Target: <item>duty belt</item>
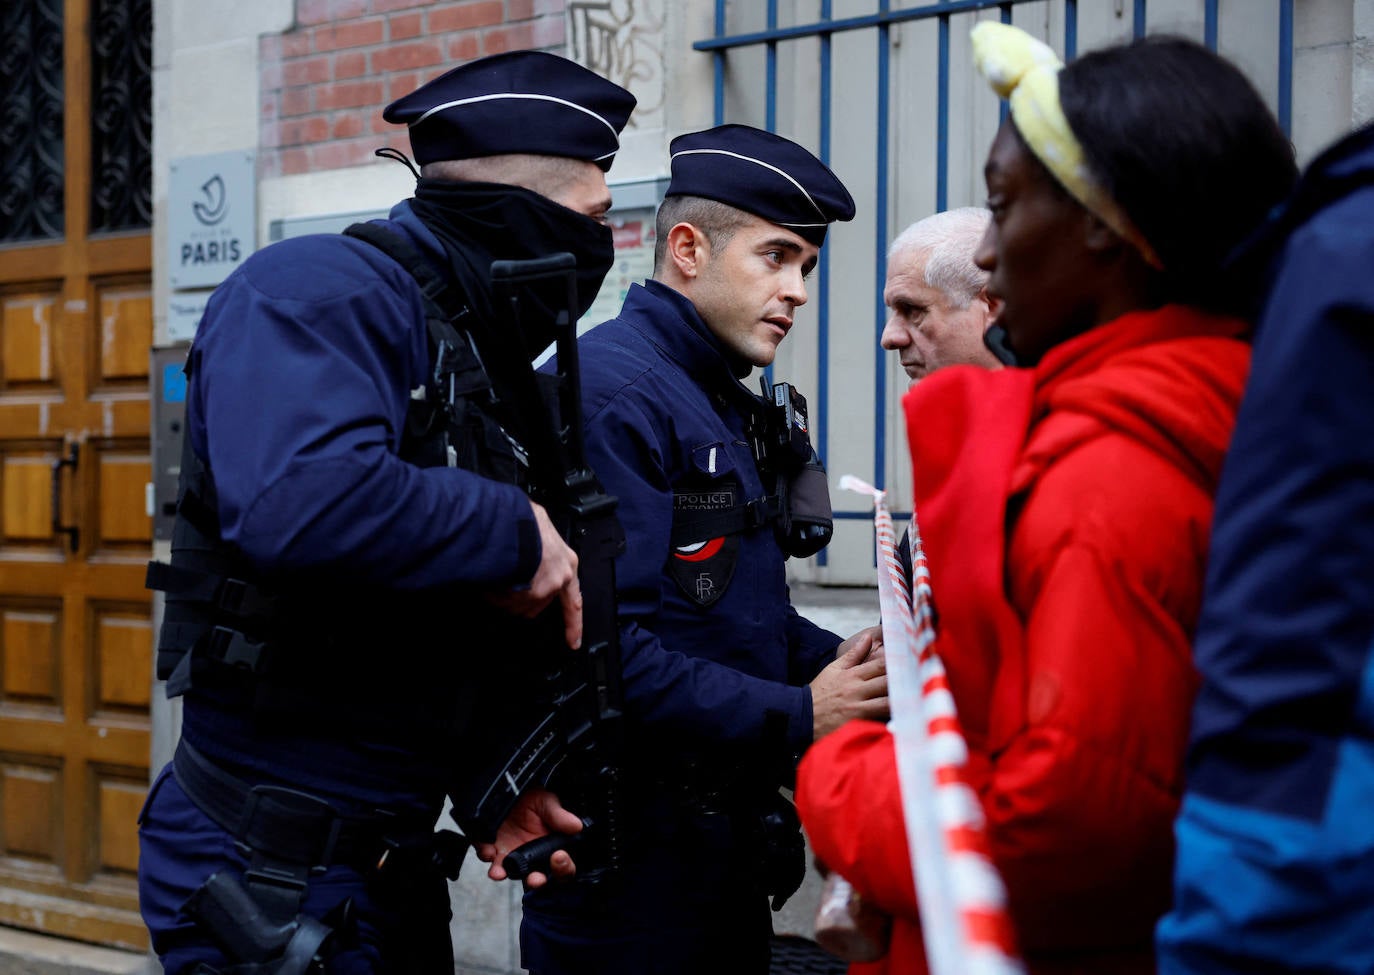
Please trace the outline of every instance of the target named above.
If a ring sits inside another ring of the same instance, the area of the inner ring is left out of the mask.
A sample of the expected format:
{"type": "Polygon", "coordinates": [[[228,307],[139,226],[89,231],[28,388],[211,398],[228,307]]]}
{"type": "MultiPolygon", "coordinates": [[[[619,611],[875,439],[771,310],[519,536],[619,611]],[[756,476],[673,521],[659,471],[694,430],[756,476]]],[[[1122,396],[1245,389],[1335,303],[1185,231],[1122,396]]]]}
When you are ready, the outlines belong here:
{"type": "Polygon", "coordinates": [[[759,777],[748,778],[742,768],[733,766],[717,769],[694,763],[684,763],[664,769],[646,770],[642,780],[652,784],[646,793],[668,803],[670,807],[680,813],[697,814],[732,814],[750,809],[756,805],[760,794],[759,777]]]}
{"type": "Polygon", "coordinates": [[[468,844],[460,835],[451,831],[434,832],[433,823],[399,817],[384,810],[361,816],[341,813],[328,801],[295,789],[270,785],[251,785],[220,768],[183,739],[178,743],[172,764],[175,776],[182,789],[201,811],[232,836],[243,855],[283,861],[320,873],[335,864],[347,864],[365,873],[389,868],[394,871],[423,862],[431,863],[454,878],[468,844]]]}

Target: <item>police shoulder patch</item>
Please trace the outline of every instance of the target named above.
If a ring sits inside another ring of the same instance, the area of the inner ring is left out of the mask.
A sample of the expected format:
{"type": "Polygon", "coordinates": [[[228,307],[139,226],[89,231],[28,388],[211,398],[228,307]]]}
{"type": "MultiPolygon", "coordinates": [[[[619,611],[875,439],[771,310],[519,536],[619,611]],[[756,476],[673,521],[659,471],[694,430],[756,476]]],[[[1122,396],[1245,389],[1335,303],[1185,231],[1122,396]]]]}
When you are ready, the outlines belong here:
{"type": "Polygon", "coordinates": [[[691,529],[694,522],[702,522],[702,516],[726,511],[736,505],[736,495],[733,487],[712,487],[699,490],[687,490],[674,494],[674,542],[668,561],[668,571],[686,597],[703,608],[711,606],[723,596],[733,577],[738,559],[740,539],[737,533],[721,534],[702,529],[699,539],[691,529]]]}

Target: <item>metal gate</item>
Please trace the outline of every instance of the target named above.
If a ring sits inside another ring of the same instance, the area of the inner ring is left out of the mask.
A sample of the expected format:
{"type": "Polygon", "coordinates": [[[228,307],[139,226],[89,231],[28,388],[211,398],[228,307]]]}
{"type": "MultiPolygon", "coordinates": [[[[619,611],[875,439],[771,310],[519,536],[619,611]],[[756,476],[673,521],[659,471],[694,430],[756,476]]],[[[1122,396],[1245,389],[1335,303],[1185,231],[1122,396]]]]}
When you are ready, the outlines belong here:
{"type": "MultiPolygon", "coordinates": [[[[885,0],[774,0],[744,3],[715,0],[714,35],[693,45],[714,57],[714,120],[748,122],[798,139],[837,171],[853,191],[861,213],[853,224],[834,226],[817,268],[803,329],[780,349],[777,367],[812,393],[813,434],[832,475],[853,472],[891,490],[897,508],[911,495],[898,403],[906,382],[892,355],[877,345],[885,314],[882,298],[888,243],[906,224],[941,209],[982,202],[981,159],[1005,110],[974,74],[968,52],[968,30],[976,20],[996,17],[1034,32],[1068,59],[1078,51],[1162,31],[1188,34],[1239,62],[1270,102],[1286,132],[1291,128],[1293,96],[1294,0],[1043,0],[954,0],[905,6],[885,0]]],[[[810,566],[810,581],[841,583],[871,582],[870,510],[860,501],[836,497],[837,538],[810,566]]]]}

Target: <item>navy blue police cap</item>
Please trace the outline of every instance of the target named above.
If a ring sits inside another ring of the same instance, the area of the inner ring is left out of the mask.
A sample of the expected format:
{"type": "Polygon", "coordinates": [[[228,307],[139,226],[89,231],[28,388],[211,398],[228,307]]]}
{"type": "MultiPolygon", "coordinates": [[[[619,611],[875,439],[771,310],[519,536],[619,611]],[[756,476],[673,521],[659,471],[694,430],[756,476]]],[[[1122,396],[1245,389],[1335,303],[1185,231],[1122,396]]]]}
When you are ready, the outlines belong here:
{"type": "Polygon", "coordinates": [[[608,170],[619,147],[619,135],[637,101],[631,93],[571,60],[543,51],[517,51],[490,56],[456,67],[387,106],[382,115],[387,122],[408,125],[412,149],[418,164],[514,153],[557,156],[595,162],[603,171],[608,170]]]}
{"type": "Polygon", "coordinates": [[[818,246],[823,243],[830,222],[851,220],[855,214],[854,200],[835,174],[805,148],[783,137],[750,126],[730,124],[676,137],[670,144],[671,181],[665,195],[697,196],[721,202],[786,228],[818,246]]]}

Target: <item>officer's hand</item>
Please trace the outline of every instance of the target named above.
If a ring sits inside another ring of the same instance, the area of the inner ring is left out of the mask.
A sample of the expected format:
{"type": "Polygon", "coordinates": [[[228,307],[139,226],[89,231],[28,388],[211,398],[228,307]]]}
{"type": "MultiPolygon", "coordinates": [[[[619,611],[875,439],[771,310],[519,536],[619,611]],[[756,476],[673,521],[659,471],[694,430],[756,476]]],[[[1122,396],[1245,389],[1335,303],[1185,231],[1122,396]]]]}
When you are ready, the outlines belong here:
{"type": "MultiPolygon", "coordinates": [[[[491,864],[488,871],[488,878],[497,881],[506,879],[507,875],[502,864],[507,854],[526,843],[554,832],[573,834],[582,831],[583,823],[579,817],[565,809],[555,794],[543,789],[531,789],[520,796],[511,812],[498,829],[495,844],[477,844],[475,851],[478,859],[491,864]]],[[[570,854],[565,849],[552,854],[550,864],[554,879],[567,879],[575,874],[575,865],[570,854]]],[[[525,878],[525,886],[530,889],[541,887],[550,879],[542,873],[535,872],[525,878]]]]}
{"type": "Polygon", "coordinates": [[[885,648],[881,626],[879,625],[858,632],[838,647],[836,654],[837,658],[843,655],[846,649],[857,640],[868,639],[871,633],[871,642],[867,651],[862,659],[866,661],[873,660],[885,660],[885,648]]]}
{"type": "Polygon", "coordinates": [[[881,652],[881,631],[879,627],[870,627],[855,634],[838,647],[836,660],[827,666],[810,684],[813,710],[813,736],[817,740],[853,718],[885,720],[889,717],[885,660],[881,652]]]}
{"type": "Polygon", "coordinates": [[[491,600],[509,612],[526,617],[535,617],[556,597],[561,600],[567,644],[574,649],[580,648],[582,637],[582,614],[583,602],[577,574],[578,558],[575,552],[566,544],[553,525],[545,509],[540,504],[530,501],[540,533],[541,561],[528,586],[494,595],[491,600]]]}

